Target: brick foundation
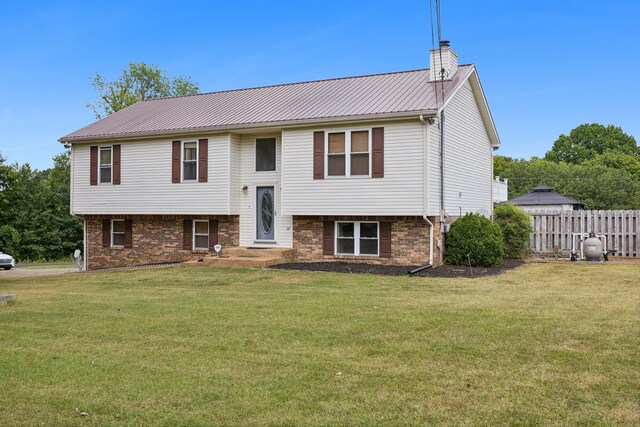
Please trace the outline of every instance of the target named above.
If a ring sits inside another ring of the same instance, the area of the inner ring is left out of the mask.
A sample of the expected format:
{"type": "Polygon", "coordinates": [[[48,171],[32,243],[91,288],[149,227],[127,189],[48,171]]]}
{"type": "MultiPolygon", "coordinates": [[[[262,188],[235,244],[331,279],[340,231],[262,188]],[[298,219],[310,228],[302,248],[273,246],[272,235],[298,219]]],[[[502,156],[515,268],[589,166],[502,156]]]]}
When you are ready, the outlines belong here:
{"type": "MultiPolygon", "coordinates": [[[[426,265],[429,260],[429,224],[421,217],[339,217],[335,216],[321,217],[313,217],[293,216],[293,246],[296,253],[296,261],[339,261],[369,263],[393,265],[426,265]],[[323,255],[323,221],[337,221],[335,220],[374,221],[380,221],[391,222],[391,258],[364,256],[323,255]]],[[[430,216],[430,220],[434,225],[434,265],[440,265],[442,262],[439,248],[437,246],[439,236],[439,227],[437,218],[430,216]]]]}
{"type": "Polygon", "coordinates": [[[86,224],[87,242],[86,254],[87,258],[87,266],[88,270],[125,266],[143,265],[153,263],[183,261],[197,259],[208,252],[200,251],[183,250],[183,219],[214,219],[218,220],[219,243],[224,247],[237,247],[239,243],[239,216],[167,216],[145,215],[121,216],[93,215],[85,217],[86,224]],[[132,219],[132,248],[114,248],[102,246],[102,219],[117,219],[124,218],[132,219]]]}

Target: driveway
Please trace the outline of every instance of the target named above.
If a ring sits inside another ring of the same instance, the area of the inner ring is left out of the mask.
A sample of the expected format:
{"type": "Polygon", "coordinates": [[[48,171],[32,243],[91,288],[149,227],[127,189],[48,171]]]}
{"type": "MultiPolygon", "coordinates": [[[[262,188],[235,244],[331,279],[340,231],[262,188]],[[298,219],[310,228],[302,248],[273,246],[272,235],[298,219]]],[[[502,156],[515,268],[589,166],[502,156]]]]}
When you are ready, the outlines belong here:
{"type": "Polygon", "coordinates": [[[12,278],[31,277],[62,274],[69,273],[76,273],[79,271],[74,267],[68,267],[68,264],[26,264],[20,265],[20,264],[10,270],[0,269],[0,281],[4,278],[12,278]],[[39,268],[32,268],[37,267],[39,268]]]}

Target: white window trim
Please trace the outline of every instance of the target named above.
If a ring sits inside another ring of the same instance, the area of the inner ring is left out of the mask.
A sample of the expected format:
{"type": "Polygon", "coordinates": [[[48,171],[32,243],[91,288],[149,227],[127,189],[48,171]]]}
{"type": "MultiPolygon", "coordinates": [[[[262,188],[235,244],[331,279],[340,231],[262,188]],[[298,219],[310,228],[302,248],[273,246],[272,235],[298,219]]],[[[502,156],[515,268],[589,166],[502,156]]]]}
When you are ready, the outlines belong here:
{"type": "Polygon", "coordinates": [[[347,256],[380,257],[380,225],[379,221],[335,221],[334,226],[334,254],[341,256],[347,256]],[[377,227],[377,254],[360,254],[360,224],[364,224],[371,224],[375,223],[377,227]],[[347,223],[354,223],[354,253],[338,253],[338,240],[339,224],[344,224],[347,223]]]}
{"type": "Polygon", "coordinates": [[[113,185],[113,146],[100,146],[98,149],[98,183],[101,185],[113,185]],[[102,176],[101,172],[102,168],[101,157],[101,152],[106,149],[110,149],[110,161],[109,165],[110,173],[110,182],[102,182],[102,176]]]}
{"type": "Polygon", "coordinates": [[[114,248],[124,248],[124,237],[126,233],[125,223],[125,219],[112,219],[111,222],[111,247],[114,248]],[[116,222],[122,222],[123,224],[123,232],[117,232],[117,234],[122,234],[123,236],[123,244],[121,245],[115,245],[114,242],[114,234],[116,234],[114,231],[114,223],[116,222]]]}
{"type": "Polygon", "coordinates": [[[210,231],[209,226],[209,220],[193,220],[192,225],[192,249],[194,250],[198,250],[202,251],[205,250],[209,250],[209,235],[210,231]],[[196,236],[203,236],[206,234],[197,234],[196,231],[196,223],[198,223],[199,222],[203,222],[207,224],[207,231],[206,235],[207,239],[207,246],[204,248],[200,247],[196,247],[196,236]]]}
{"type": "Polygon", "coordinates": [[[348,129],[338,129],[324,130],[324,175],[326,179],[336,179],[353,178],[357,179],[362,178],[372,178],[372,128],[350,128],[348,129]],[[368,131],[368,135],[369,173],[368,175],[351,175],[351,132],[368,131]],[[328,174],[329,162],[329,134],[337,133],[341,133],[345,133],[345,176],[330,175],[328,174]]]}
{"type": "Polygon", "coordinates": [[[259,137],[254,139],[254,172],[260,174],[265,173],[265,174],[277,172],[278,168],[278,161],[277,150],[278,142],[277,137],[259,137]],[[274,170],[270,170],[260,171],[257,168],[257,139],[274,139],[274,152],[275,156],[274,163],[274,170]]]}
{"type": "Polygon", "coordinates": [[[182,141],[181,148],[181,182],[198,182],[199,172],[199,143],[197,140],[193,141],[189,140],[190,141],[182,141]],[[184,165],[185,161],[184,156],[184,146],[188,143],[195,143],[196,148],[195,165],[196,165],[195,170],[195,179],[184,179],[184,165]]]}

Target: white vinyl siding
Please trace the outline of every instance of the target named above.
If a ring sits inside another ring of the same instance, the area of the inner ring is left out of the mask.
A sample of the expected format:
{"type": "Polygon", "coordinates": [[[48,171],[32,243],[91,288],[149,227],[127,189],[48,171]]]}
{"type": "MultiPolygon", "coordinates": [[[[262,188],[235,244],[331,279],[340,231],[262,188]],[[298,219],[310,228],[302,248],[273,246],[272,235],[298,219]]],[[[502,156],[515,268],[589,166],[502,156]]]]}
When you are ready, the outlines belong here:
{"type": "Polygon", "coordinates": [[[240,202],[242,195],[241,168],[241,156],[240,135],[231,133],[233,134],[229,134],[229,168],[230,172],[229,183],[229,213],[233,215],[238,215],[240,212],[240,202]]]}
{"type": "Polygon", "coordinates": [[[232,153],[236,150],[233,146],[237,143],[240,156],[240,182],[238,186],[240,211],[240,246],[258,246],[291,248],[293,244],[293,218],[289,215],[282,215],[282,190],[281,185],[282,163],[282,146],[280,134],[261,134],[259,135],[241,135],[232,139],[232,153]],[[256,187],[274,186],[275,208],[275,244],[266,244],[256,243],[257,218],[256,209],[256,187]],[[276,171],[256,171],[256,154],[255,143],[257,138],[276,137],[276,171]],[[241,190],[244,186],[248,187],[246,191],[241,190]]]}
{"type": "Polygon", "coordinates": [[[229,138],[227,134],[201,136],[209,139],[208,171],[209,179],[207,183],[201,183],[196,181],[173,184],[171,175],[172,139],[147,141],[121,142],[121,170],[122,184],[117,186],[107,185],[90,186],[90,144],[74,145],[72,150],[73,162],[73,198],[72,213],[80,215],[85,214],[185,214],[192,215],[201,214],[212,215],[229,213],[229,138]]]}
{"type": "MultiPolygon", "coordinates": [[[[384,126],[384,178],[349,179],[332,177],[319,180],[313,180],[313,130],[324,130],[329,133],[331,128],[309,128],[283,131],[283,140],[282,153],[284,166],[282,179],[283,215],[423,215],[423,208],[423,141],[421,125],[416,115],[415,120],[400,122],[376,123],[375,127],[384,126]]],[[[355,124],[348,129],[364,128],[362,125],[355,124]]],[[[335,130],[345,129],[336,127],[335,130]]]]}
{"type": "MultiPolygon", "coordinates": [[[[492,147],[470,83],[467,80],[445,109],[445,208],[448,216],[458,216],[468,213],[483,213],[490,215],[492,211],[492,147]]],[[[440,203],[440,182],[439,127],[437,123],[430,128],[429,155],[429,215],[439,215],[440,203]]]]}

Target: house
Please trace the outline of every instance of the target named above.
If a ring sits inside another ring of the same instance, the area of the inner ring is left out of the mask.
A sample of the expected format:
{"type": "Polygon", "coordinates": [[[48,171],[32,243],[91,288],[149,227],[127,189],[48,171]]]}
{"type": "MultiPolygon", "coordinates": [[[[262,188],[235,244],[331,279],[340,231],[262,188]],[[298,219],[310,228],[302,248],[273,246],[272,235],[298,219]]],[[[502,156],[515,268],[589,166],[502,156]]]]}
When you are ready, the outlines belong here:
{"type": "Polygon", "coordinates": [[[85,259],[88,269],[195,259],[209,254],[216,243],[228,247],[294,248],[297,260],[338,260],[407,265],[440,264],[442,253],[442,224],[468,212],[492,212],[492,152],[500,142],[474,65],[458,65],[456,53],[444,42],[441,50],[431,51],[431,68],[147,100],[128,107],[59,139],[72,148],[71,212],[85,221],[85,259]]]}
{"type": "Polygon", "coordinates": [[[571,210],[580,210],[584,208],[584,203],[570,198],[555,192],[553,188],[545,185],[540,185],[533,188],[532,192],[510,200],[509,202],[520,206],[525,212],[542,211],[555,211],[560,210],[564,211],[571,210]]]}

